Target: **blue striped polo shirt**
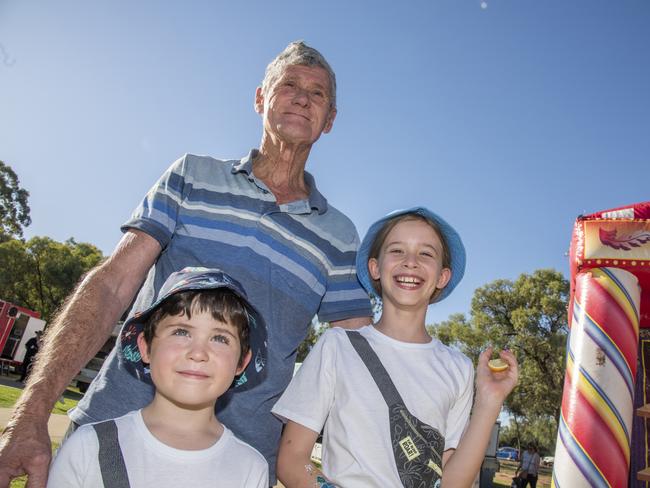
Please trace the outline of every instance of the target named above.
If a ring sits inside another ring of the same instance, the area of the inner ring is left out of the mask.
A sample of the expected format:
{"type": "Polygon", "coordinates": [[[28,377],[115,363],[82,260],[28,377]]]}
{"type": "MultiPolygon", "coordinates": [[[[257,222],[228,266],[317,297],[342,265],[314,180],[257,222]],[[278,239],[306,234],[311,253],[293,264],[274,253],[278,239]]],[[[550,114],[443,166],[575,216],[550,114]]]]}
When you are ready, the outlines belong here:
{"type": "MultiPolygon", "coordinates": [[[[270,191],[252,172],[252,161],[257,153],[254,149],[244,159],[226,161],[188,154],[174,162],[147,194],[121,230],[139,229],[159,241],[162,251],[132,306],[132,312],[148,308],[168,275],[190,265],[221,268],[243,285],[251,301],[265,318],[268,329],[267,378],[263,383],[247,391],[229,392],[217,404],[217,416],[240,438],[254,446],[267,458],[273,474],[281,424],[269,411],[292,377],[297,347],[305,337],[314,314],[323,322],[372,315],[369,298],[356,279],[355,260],[359,239],[355,227],[347,217],[330,205],[318,191],[312,176],[305,172],[305,179],[310,191],[308,199],[279,205],[270,191]]],[[[149,403],[153,395],[152,389],[129,374],[124,368],[125,359],[118,342],[87,394],[70,416],[76,422],[82,424],[120,416],[149,403]]]]}

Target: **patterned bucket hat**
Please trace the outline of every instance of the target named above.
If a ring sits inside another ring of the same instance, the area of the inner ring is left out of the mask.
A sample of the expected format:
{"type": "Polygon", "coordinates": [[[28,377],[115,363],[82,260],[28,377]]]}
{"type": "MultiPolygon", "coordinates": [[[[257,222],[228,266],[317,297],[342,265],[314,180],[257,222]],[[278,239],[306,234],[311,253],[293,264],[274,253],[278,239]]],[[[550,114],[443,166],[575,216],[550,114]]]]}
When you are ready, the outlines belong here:
{"type": "Polygon", "coordinates": [[[243,288],[239,282],[220,270],[197,267],[187,267],[180,271],[172,273],[162,286],[155,301],[145,310],[137,312],[125,323],[121,330],[119,348],[124,360],[125,367],[134,377],[153,385],[148,366],[142,361],[137,344],[137,337],[143,331],[144,325],[155,310],[169,297],[179,292],[225,288],[231,291],[244,302],[248,316],[249,332],[249,342],[252,358],[243,373],[235,378],[233,385],[238,390],[249,389],[258,384],[264,379],[266,372],[267,336],[266,325],[261,315],[249,301],[243,288]]]}

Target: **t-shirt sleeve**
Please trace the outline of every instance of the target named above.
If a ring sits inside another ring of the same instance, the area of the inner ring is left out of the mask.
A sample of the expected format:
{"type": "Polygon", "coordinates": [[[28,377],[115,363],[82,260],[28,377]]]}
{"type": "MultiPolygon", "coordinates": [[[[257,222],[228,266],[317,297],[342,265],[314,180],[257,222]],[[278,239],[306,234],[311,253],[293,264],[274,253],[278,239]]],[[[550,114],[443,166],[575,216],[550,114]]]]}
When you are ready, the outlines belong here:
{"type": "Polygon", "coordinates": [[[467,378],[458,396],[449,411],[447,417],[447,426],[445,438],[445,450],[450,449],[454,449],[457,447],[469,421],[471,409],[473,401],[474,383],[474,369],[472,363],[467,357],[463,357],[464,362],[463,365],[464,373],[462,377],[467,378]]]}
{"type": "Polygon", "coordinates": [[[327,287],[318,312],[318,317],[321,322],[330,322],[352,318],[373,316],[369,296],[358,281],[356,273],[356,256],[359,245],[358,236],[354,230],[354,240],[351,246],[352,250],[340,253],[338,265],[334,266],[329,270],[327,287]]]}
{"type": "Polygon", "coordinates": [[[334,395],[336,384],[336,344],[333,330],[328,330],[321,337],[314,346],[287,388],[272,410],[274,414],[284,421],[290,420],[306,427],[317,433],[321,431],[334,401],[334,395]]]}
{"type": "Polygon", "coordinates": [[[57,452],[51,464],[48,476],[47,488],[80,488],[93,485],[92,473],[98,462],[98,445],[97,438],[91,426],[82,426],[63,443],[57,452]]]}
{"type": "Polygon", "coordinates": [[[163,250],[168,245],[174,232],[180,206],[185,188],[185,177],[187,169],[187,154],[173,163],[147,193],[142,201],[134,210],[129,220],[122,225],[121,230],[125,232],[130,229],[136,229],[144,232],[155,238],[163,250]]]}
{"type": "Polygon", "coordinates": [[[270,486],[269,479],[269,473],[268,466],[266,462],[258,462],[254,464],[254,465],[249,478],[244,488],[267,488],[270,486]]]}

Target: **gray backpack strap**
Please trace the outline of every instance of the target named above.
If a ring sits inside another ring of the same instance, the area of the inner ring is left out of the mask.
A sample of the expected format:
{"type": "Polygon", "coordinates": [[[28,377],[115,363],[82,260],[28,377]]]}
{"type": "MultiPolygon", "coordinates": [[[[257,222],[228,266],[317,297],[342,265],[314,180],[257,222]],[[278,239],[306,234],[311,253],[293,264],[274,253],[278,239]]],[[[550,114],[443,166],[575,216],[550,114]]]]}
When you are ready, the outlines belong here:
{"type": "Polygon", "coordinates": [[[99,445],[98,459],[104,485],[104,488],[130,488],[127,471],[118,438],[118,430],[116,424],[112,419],[92,425],[95,431],[98,439],[99,445]]]}
{"type": "Polygon", "coordinates": [[[359,332],[355,331],[346,330],[347,335],[354,348],[368,369],[386,402],[389,407],[397,403],[403,403],[402,398],[380,360],[368,342],[359,332]]]}

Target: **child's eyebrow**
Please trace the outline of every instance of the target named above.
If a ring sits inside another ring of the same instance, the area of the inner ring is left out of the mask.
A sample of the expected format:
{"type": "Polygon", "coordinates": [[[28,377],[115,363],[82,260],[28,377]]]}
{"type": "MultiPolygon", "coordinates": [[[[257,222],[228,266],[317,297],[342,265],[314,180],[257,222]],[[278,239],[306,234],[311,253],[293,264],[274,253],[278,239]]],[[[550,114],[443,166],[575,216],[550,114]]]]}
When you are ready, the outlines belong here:
{"type": "Polygon", "coordinates": [[[219,332],[223,333],[236,337],[235,333],[228,329],[220,327],[215,327],[211,329],[213,333],[214,332],[219,332]]]}

